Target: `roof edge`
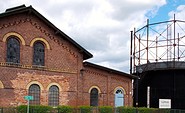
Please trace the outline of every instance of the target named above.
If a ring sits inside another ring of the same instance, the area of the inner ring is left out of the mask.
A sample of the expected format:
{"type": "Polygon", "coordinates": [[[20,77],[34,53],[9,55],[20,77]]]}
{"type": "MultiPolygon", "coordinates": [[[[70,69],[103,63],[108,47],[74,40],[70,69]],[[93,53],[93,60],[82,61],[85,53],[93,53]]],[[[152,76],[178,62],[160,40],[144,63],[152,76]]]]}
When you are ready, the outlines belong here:
{"type": "Polygon", "coordinates": [[[18,6],[6,9],[5,12],[8,12],[17,10],[21,9],[26,8],[25,4],[18,6]]]}
{"type": "Polygon", "coordinates": [[[110,73],[113,73],[125,76],[125,77],[132,78],[132,79],[137,78],[135,75],[133,75],[123,72],[109,68],[102,66],[89,62],[85,61],[87,62],[83,62],[84,68],[86,66],[90,66],[91,67],[100,69],[106,71],[110,73]]]}

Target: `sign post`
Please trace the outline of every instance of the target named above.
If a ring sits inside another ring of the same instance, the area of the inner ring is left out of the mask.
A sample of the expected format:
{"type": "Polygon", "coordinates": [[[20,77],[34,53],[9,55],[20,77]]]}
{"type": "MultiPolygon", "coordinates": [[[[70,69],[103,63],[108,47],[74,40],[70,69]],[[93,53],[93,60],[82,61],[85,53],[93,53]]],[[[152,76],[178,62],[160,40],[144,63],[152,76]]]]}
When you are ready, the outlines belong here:
{"type": "Polygon", "coordinates": [[[147,89],[147,108],[150,108],[150,86],[148,86],[147,89]]]}
{"type": "Polygon", "coordinates": [[[29,101],[32,100],[33,100],[33,96],[25,96],[24,99],[28,101],[27,108],[27,113],[29,113],[29,101]]]}

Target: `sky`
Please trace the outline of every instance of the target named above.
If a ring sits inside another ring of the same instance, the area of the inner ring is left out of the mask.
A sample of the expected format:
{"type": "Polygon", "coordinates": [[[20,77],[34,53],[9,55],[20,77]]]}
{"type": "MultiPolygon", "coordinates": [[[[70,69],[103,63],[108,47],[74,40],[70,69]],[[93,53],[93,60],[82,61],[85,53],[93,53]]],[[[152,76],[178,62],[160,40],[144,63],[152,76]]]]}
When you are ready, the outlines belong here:
{"type": "Polygon", "coordinates": [[[0,13],[4,12],[8,8],[9,8],[25,4],[27,6],[31,5],[52,23],[88,51],[93,54],[93,58],[86,60],[89,62],[128,73],[130,69],[130,31],[142,27],[146,24],[146,20],[149,19],[150,23],[169,20],[172,19],[174,14],[176,14],[176,17],[185,20],[185,12],[185,0],[9,0],[5,2],[5,0],[0,0],[1,7],[0,8],[0,13]]]}

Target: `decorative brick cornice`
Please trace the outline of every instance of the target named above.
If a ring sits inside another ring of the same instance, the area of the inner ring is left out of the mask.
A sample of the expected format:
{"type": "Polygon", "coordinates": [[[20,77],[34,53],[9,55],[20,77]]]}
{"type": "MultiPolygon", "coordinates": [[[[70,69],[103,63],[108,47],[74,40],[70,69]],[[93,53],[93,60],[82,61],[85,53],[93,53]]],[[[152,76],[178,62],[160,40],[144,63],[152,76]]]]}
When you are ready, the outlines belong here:
{"type": "Polygon", "coordinates": [[[0,66],[3,67],[9,67],[18,68],[25,69],[36,70],[45,71],[56,72],[63,73],[76,74],[77,72],[77,70],[70,70],[69,68],[65,69],[52,68],[44,67],[46,66],[41,66],[27,65],[18,64],[12,63],[0,62],[0,66]]]}
{"type": "Polygon", "coordinates": [[[91,74],[100,76],[107,77],[107,75],[96,72],[88,69],[86,69],[85,72],[91,74]]]}
{"type": "Polygon", "coordinates": [[[48,31],[44,29],[39,25],[35,22],[33,22],[30,18],[29,20],[30,24],[36,28],[36,29],[41,30],[39,31],[45,34],[45,36],[46,36],[50,38],[52,40],[59,45],[64,49],[70,53],[70,54],[76,58],[77,58],[77,54],[76,56],[75,53],[69,48],[67,48],[69,47],[65,45],[60,41],[58,40],[60,39],[56,39],[53,35],[48,32],[46,32],[48,31]]]}
{"type": "Polygon", "coordinates": [[[30,20],[27,18],[23,18],[25,19],[21,19],[13,22],[12,23],[2,24],[2,26],[0,26],[0,29],[9,28],[7,27],[18,25],[22,23],[28,22],[30,20]]]}
{"type": "Polygon", "coordinates": [[[124,82],[125,83],[129,83],[129,81],[124,79],[125,78],[111,76],[111,79],[117,81],[124,82]]]}

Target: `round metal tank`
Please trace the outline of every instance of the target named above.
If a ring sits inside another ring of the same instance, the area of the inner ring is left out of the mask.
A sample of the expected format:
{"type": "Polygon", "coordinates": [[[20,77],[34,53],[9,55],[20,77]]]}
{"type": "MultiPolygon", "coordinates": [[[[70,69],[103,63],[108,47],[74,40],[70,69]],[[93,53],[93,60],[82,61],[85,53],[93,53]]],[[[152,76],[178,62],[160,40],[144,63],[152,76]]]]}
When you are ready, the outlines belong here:
{"type": "Polygon", "coordinates": [[[147,87],[150,87],[150,94],[148,102],[149,100],[150,102],[150,107],[158,108],[159,106],[159,99],[170,99],[171,101],[171,108],[176,109],[184,109],[185,107],[185,62],[179,62],[175,61],[173,62],[164,62],[152,63],[144,64],[136,68],[140,68],[144,71],[140,74],[139,75],[138,93],[139,101],[138,99],[139,106],[143,106],[147,107],[147,87]]]}

